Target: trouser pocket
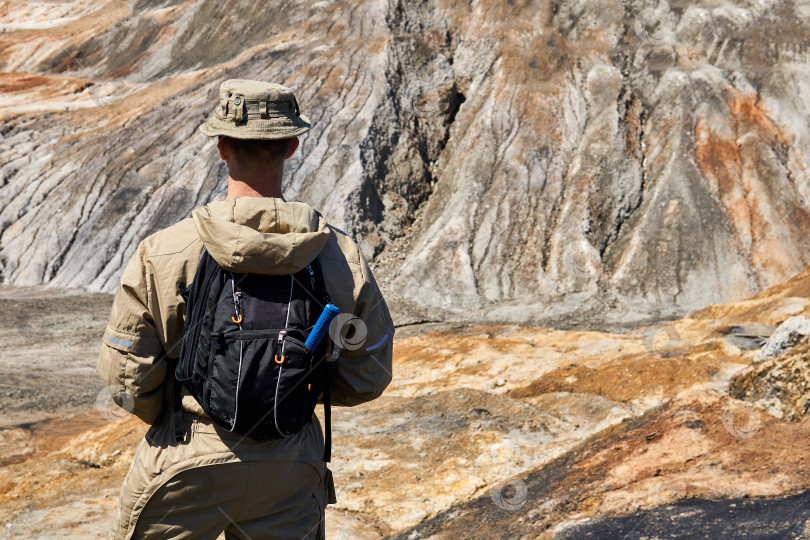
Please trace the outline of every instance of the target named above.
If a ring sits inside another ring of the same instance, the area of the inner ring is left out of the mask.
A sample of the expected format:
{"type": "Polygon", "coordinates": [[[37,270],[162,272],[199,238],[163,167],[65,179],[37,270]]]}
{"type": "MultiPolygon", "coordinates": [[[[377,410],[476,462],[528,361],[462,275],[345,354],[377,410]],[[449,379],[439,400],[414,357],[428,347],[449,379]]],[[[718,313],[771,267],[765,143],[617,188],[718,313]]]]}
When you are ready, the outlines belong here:
{"type": "Polygon", "coordinates": [[[320,511],[320,522],[315,537],[318,540],[325,540],[325,506],[336,503],[336,496],[332,472],[324,463],[324,471],[318,488],[313,496],[317,503],[320,511]]]}

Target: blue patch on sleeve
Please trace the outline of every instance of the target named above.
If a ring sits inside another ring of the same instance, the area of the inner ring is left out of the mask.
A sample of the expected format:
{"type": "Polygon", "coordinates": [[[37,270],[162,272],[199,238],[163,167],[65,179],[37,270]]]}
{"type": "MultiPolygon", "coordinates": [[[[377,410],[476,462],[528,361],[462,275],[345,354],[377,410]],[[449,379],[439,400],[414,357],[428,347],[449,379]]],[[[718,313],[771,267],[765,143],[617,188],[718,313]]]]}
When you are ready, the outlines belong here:
{"type": "Polygon", "coordinates": [[[109,336],[107,336],[107,338],[110,342],[123,346],[128,347],[132,347],[133,343],[134,342],[126,341],[109,336]]]}

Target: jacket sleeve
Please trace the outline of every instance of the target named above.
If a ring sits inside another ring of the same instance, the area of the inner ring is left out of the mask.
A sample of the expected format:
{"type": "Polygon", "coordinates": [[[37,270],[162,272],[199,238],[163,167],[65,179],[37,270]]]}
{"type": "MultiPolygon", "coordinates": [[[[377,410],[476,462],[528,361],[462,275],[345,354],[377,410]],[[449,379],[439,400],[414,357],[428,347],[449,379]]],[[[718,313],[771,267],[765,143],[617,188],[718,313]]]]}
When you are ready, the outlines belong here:
{"type": "Polygon", "coordinates": [[[150,297],[154,291],[154,285],[147,271],[145,247],[141,243],[123,272],[113,303],[110,320],[104,334],[102,347],[97,366],[97,373],[107,386],[115,403],[151,425],[159,415],[163,404],[164,384],[168,367],[168,361],[157,333],[153,316],[150,312],[150,297]]]}
{"type": "Polygon", "coordinates": [[[392,379],[392,363],[394,327],[387,305],[366,261],[360,252],[360,268],[363,281],[356,298],[354,310],[351,315],[340,314],[339,327],[332,337],[340,350],[338,366],[332,376],[331,391],[332,402],[337,405],[352,406],[375,399],[381,395],[392,379]]]}

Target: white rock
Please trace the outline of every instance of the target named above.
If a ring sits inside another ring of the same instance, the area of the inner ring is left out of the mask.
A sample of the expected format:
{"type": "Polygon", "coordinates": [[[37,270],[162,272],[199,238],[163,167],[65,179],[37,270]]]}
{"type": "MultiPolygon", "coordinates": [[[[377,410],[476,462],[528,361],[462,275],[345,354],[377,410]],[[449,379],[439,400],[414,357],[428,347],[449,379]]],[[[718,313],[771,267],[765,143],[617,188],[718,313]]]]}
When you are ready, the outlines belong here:
{"type": "Polygon", "coordinates": [[[772,358],[793,347],[804,336],[810,334],[810,319],[797,316],[789,319],[779,326],[759,352],[756,357],[756,361],[762,361],[772,358]]]}

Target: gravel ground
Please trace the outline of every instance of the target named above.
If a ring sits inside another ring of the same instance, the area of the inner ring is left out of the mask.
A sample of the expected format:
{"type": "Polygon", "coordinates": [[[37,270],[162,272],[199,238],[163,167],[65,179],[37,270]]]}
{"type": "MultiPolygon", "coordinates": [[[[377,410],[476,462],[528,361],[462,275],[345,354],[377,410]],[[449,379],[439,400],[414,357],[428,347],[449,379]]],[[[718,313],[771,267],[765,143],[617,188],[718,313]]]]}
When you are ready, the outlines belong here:
{"type": "Polygon", "coordinates": [[[2,286],[0,290],[0,428],[33,423],[60,414],[89,409],[104,386],[94,371],[104,329],[109,317],[113,296],[106,294],[90,294],[78,291],[61,291],[39,287],[14,287],[2,286]]]}

